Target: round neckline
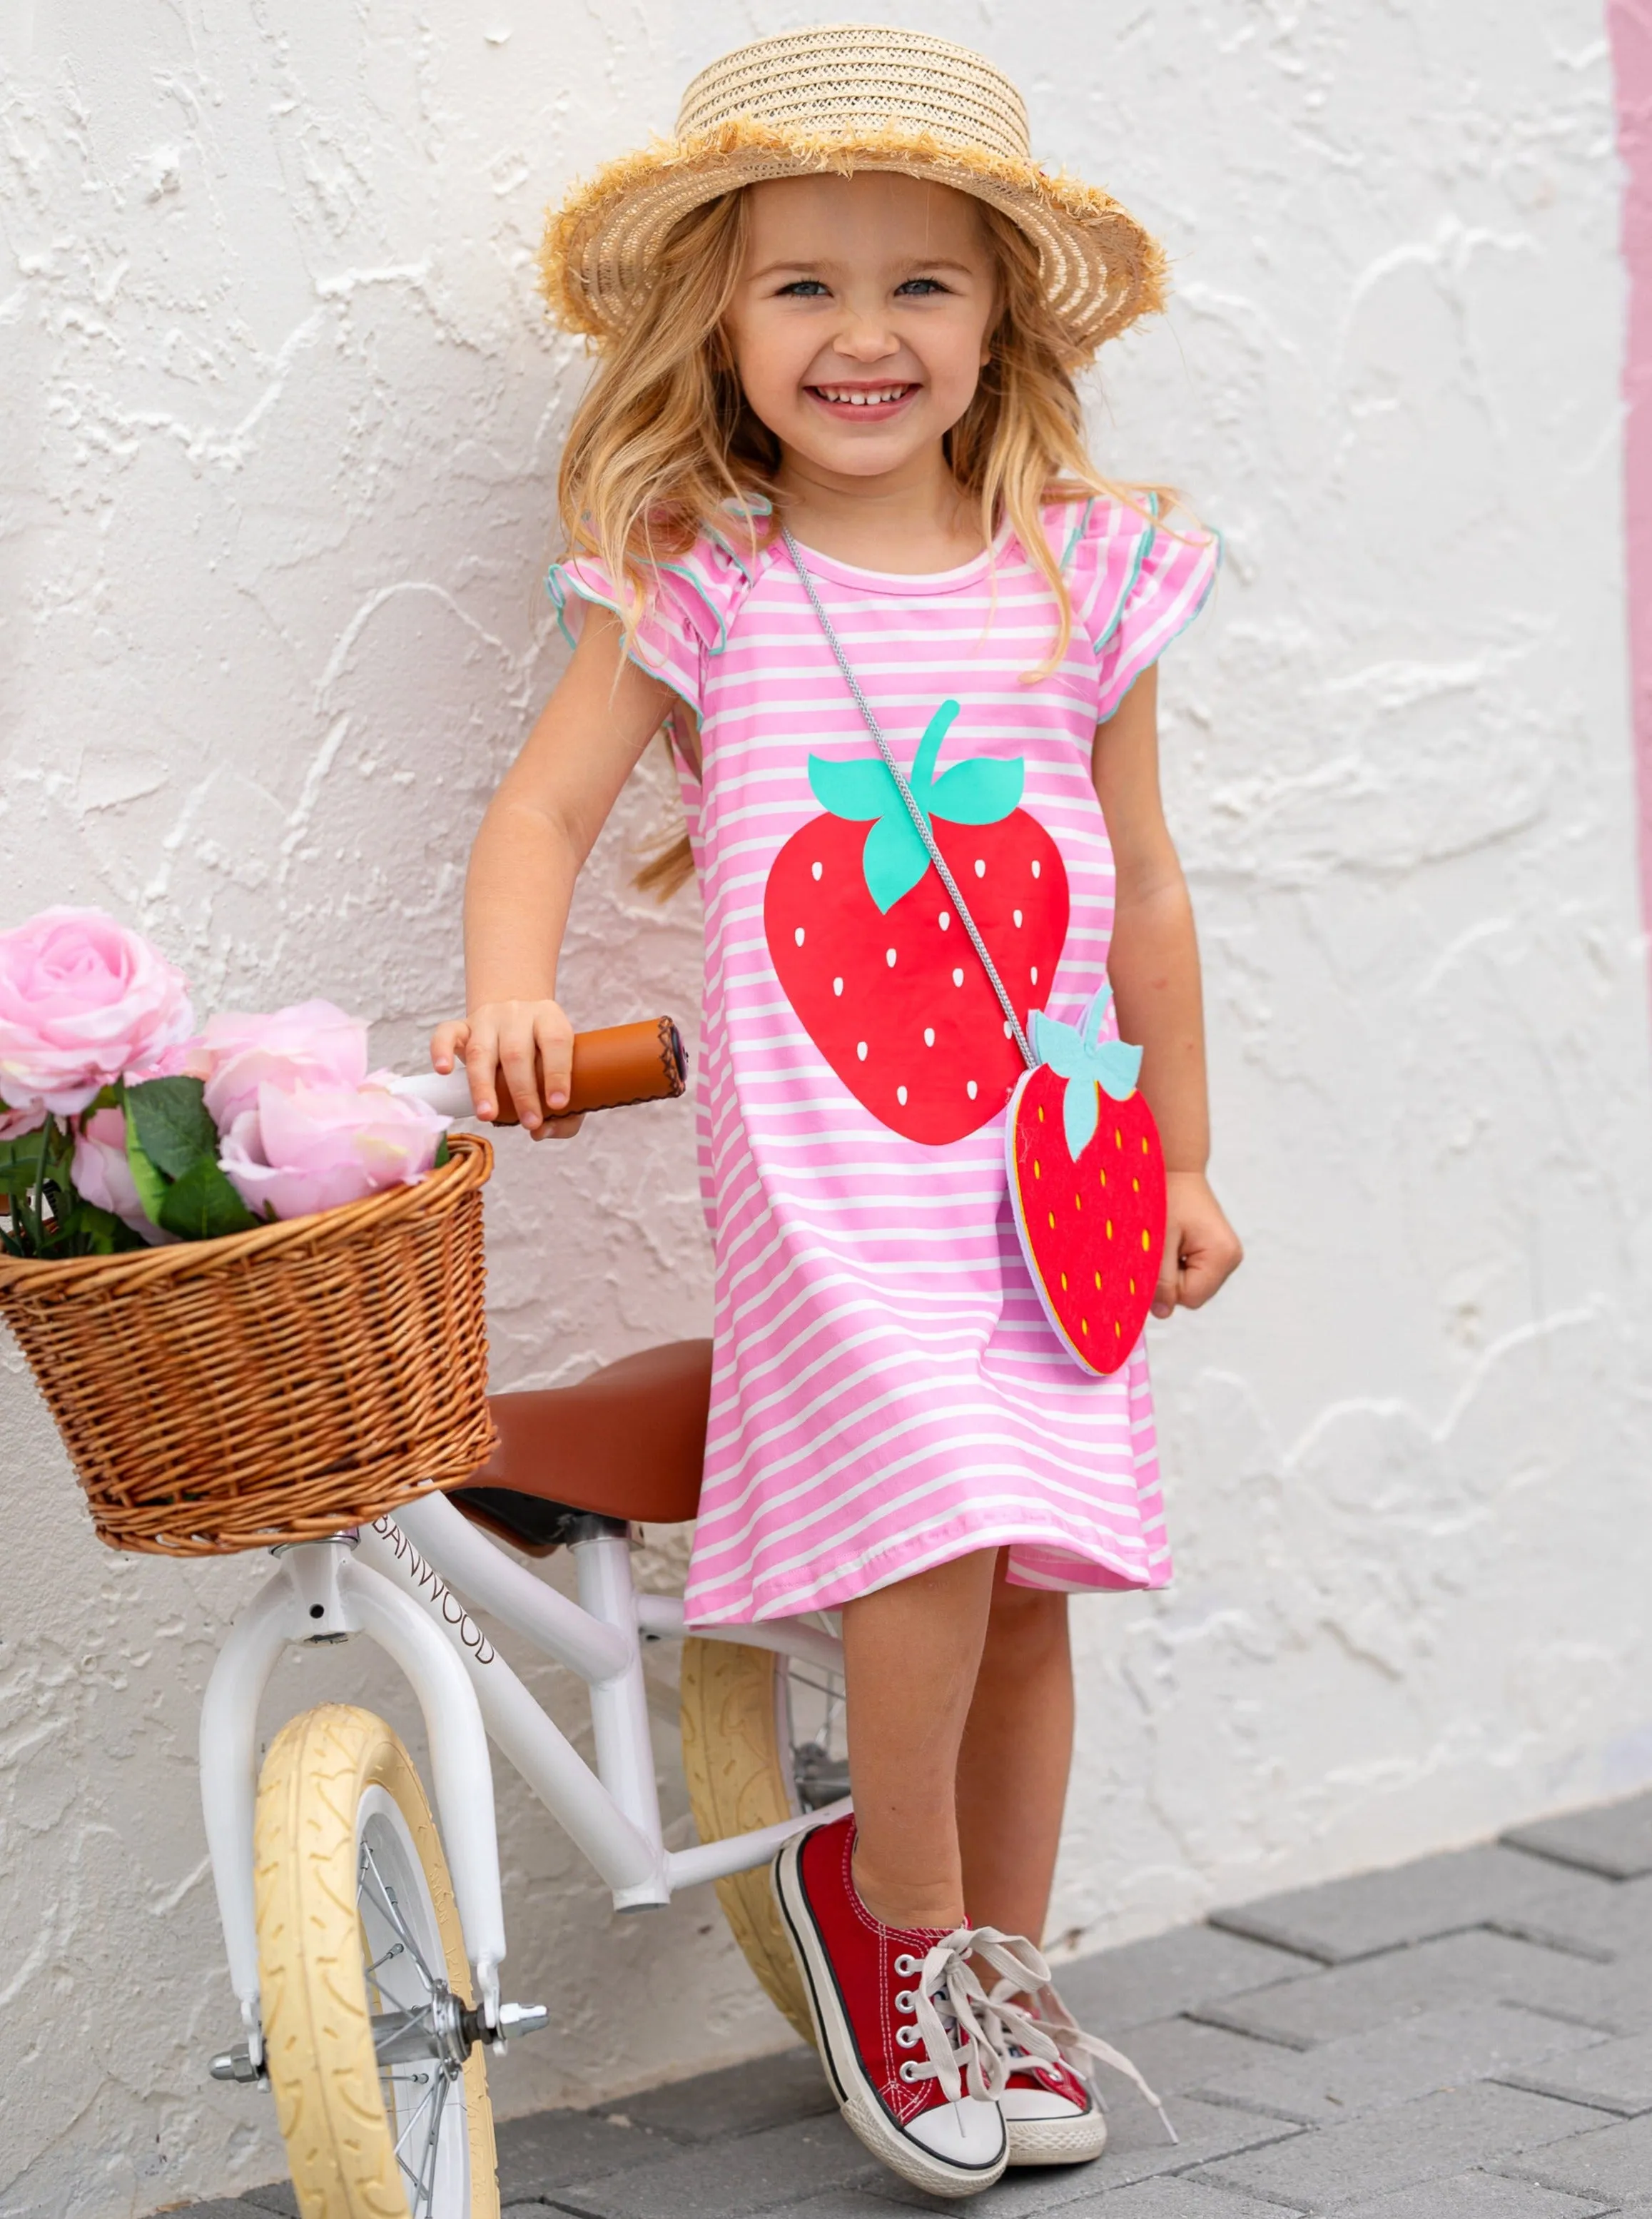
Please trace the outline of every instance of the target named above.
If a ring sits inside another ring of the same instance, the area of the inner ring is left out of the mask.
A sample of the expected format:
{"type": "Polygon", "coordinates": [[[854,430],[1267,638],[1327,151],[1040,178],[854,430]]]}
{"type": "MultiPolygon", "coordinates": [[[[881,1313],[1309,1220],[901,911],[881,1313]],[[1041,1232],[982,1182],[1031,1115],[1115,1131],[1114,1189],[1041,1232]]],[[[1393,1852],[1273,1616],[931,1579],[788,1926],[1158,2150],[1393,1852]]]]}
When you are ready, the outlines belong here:
{"type": "MultiPolygon", "coordinates": [[[[844,583],[895,593],[930,594],[956,591],[972,583],[984,573],[991,561],[1003,556],[1014,536],[1011,526],[1004,525],[991,546],[966,563],[943,571],[923,573],[891,573],[853,564],[823,553],[798,540],[798,544],[811,575],[844,583]]],[[[784,541],[776,537],[772,551],[788,575],[795,575],[784,541]]]]}

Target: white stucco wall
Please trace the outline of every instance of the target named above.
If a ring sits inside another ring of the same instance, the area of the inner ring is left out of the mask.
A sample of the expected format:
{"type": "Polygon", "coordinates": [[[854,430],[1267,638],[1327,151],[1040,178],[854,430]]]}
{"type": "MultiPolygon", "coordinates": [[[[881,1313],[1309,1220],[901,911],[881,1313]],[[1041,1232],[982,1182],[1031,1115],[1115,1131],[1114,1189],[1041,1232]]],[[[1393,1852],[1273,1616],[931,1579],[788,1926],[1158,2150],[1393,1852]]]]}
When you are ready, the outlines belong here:
{"type": "MultiPolygon", "coordinates": [[[[1178,1585],[1164,1598],[1080,1605],[1081,1746],[1054,1927],[1092,1948],[1289,1881],[1390,1860],[1652,1779],[1647,1246],[1652,1112],[1621,643],[1617,208],[1607,56],[1597,0],[1400,0],[1382,9],[1170,0],[1152,9],[911,4],[885,13],[979,43],[1022,79],[1045,152],[1109,183],[1164,233],[1178,267],[1173,316],[1116,349],[1095,435],[1111,468],[1179,479],[1229,538],[1215,606],[1166,673],[1166,785],[1204,923],[1219,1142],[1215,1175],[1251,1255],[1218,1308],[1156,1337],[1178,1585]]],[[[388,1059],[457,1003],[459,874],[478,811],[561,661],[536,584],[552,541],[551,477],[581,358],[544,331],[531,283],[540,208],[571,173],[668,121],[687,70],[743,37],[844,7],[238,1],[14,0],[0,15],[0,921],[61,898],[100,901],[156,933],[213,1007],[327,993],[371,1017],[388,1059]]],[[[202,1674],[258,1563],[175,1566],[102,1552],[15,1352],[0,1355],[0,2215],[134,2215],[281,2171],[266,2099],[205,2082],[204,2057],[233,2032],[194,1798],[193,1735],[202,1674]]],[[[504,1149],[490,1214],[498,1381],[549,1381],[706,1321],[709,1302],[685,1115],[623,1115],[564,1153],[504,1149]]],[[[502,2110],[587,2099],[780,2039],[702,1891],[660,1919],[612,1923],[572,1855],[503,1779],[513,1992],[552,2001],[562,2030],[516,2048],[494,2083],[502,2110]]],[[[657,778],[629,797],[581,896],[567,998],[587,1022],[694,1007],[698,942],[691,900],[661,917],[624,892],[624,852],[664,811],[657,778]]],[[[412,1726],[401,1690],[355,1656],[292,1666],[269,1717],[345,1692],[412,1726]]]]}

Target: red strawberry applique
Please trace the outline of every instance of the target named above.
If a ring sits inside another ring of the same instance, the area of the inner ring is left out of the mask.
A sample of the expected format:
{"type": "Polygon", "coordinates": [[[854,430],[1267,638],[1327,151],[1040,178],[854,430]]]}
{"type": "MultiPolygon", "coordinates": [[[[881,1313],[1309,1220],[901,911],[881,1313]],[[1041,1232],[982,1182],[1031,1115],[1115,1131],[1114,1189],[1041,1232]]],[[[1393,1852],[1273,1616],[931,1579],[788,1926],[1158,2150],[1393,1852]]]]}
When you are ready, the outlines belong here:
{"type": "MultiPolygon", "coordinates": [[[[938,1146],[966,1137],[1001,1111],[1023,1066],[997,998],[886,766],[879,755],[842,761],[809,757],[810,786],[826,811],[791,837],[774,861],[765,888],[764,922],[768,948],[781,985],[809,1035],[844,1085],[882,1122],[915,1141],[938,1146]]],[[[909,783],[996,964],[1022,1026],[1047,995],[1067,933],[1070,894],[1060,853],[1045,828],[1019,806],[1026,774],[1021,758],[967,757],[935,775],[939,749],[960,707],[949,699],[932,717],[916,750],[909,783]]]]}
{"type": "Polygon", "coordinates": [[[1074,1029],[1035,1013],[1029,1037],[1040,1062],[1020,1080],[1005,1128],[1010,1195],[1028,1267],[1049,1322],[1082,1368],[1103,1376],[1118,1370],[1133,1352],[1152,1303],[1165,1241],[1166,1195],[1163,1153],[1152,1114],[1136,1086],[1142,1050],[1098,1036],[1111,990],[1103,985],[1074,1029]]]}

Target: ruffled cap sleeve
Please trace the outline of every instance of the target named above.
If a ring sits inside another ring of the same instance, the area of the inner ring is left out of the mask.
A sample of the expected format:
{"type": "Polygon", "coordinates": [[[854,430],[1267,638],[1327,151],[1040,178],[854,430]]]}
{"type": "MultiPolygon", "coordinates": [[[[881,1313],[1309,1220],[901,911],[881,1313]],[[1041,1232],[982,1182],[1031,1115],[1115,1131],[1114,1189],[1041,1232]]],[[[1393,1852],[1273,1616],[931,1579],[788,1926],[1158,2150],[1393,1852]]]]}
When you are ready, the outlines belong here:
{"type": "MultiPolygon", "coordinates": [[[[702,711],[706,662],[723,651],[736,611],[750,584],[750,569],[723,538],[704,533],[685,556],[658,567],[649,581],[644,609],[628,651],[639,667],[667,683],[699,717],[702,711]]],[[[618,613],[622,597],[609,570],[596,556],[582,555],[551,564],[545,581],[562,630],[572,645],[577,640],[586,606],[595,604],[618,613]]]]}
{"type": "Polygon", "coordinates": [[[1148,495],[1140,510],[1116,500],[1094,499],[1069,529],[1067,559],[1076,620],[1090,641],[1097,665],[1096,721],[1104,722],[1115,712],[1135,680],[1198,615],[1212,591],[1220,559],[1220,536],[1180,516],[1161,521],[1155,496],[1148,495]]]}

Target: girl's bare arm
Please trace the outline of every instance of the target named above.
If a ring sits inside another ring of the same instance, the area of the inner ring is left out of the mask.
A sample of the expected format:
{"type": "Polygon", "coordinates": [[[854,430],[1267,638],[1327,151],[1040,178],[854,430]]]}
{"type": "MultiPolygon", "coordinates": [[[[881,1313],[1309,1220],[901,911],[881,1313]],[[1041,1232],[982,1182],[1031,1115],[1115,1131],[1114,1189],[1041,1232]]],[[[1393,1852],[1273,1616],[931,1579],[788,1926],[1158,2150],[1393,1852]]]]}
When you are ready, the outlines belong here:
{"type": "Polygon", "coordinates": [[[1135,683],[1113,718],[1096,730],[1092,773],[1115,857],[1116,904],[1109,967],[1122,1037],[1144,1047],[1140,1084],[1159,1127],[1167,1168],[1168,1220],[1164,1255],[1153,1314],[1166,1317],[1177,1304],[1197,1308],[1214,1295],[1242,1259],[1241,1246],[1207,1183],[1209,1131],[1200,964],[1192,910],[1182,868],[1164,817],[1158,773],[1156,669],[1149,668],[1135,683]]]}
{"type": "Polygon", "coordinates": [[[574,656],[488,806],[471,851],[465,893],[467,1016],[439,1025],[432,1038],[432,1063],[444,1072],[462,1055],[479,1118],[496,1116],[494,1069],[500,1066],[521,1122],[535,1135],[572,1128],[556,1117],[568,1098],[572,1029],[556,998],[557,964],[575,880],[629,776],[675,698],[668,686],[641,670],[625,654],[619,621],[605,609],[589,609],[574,656]]]}

